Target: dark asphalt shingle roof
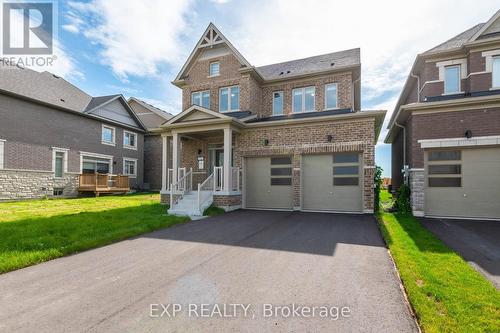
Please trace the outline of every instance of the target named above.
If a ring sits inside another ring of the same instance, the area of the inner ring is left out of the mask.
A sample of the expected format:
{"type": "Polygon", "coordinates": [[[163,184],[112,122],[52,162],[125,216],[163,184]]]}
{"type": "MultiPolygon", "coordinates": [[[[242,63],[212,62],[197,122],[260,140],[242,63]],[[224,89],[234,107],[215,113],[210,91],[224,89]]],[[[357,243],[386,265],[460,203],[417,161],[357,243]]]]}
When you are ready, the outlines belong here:
{"type": "Polygon", "coordinates": [[[255,69],[262,75],[265,80],[279,79],[318,72],[350,66],[360,65],[360,49],[358,48],[336,52],[300,59],[279,63],[258,67],[255,69]]]}
{"type": "Polygon", "coordinates": [[[15,66],[2,63],[0,67],[0,89],[19,95],[25,96],[32,99],[62,107],[82,112],[91,101],[92,97],[64,79],[46,71],[41,73],[27,68],[22,68],[15,66]]]}
{"type": "Polygon", "coordinates": [[[89,111],[103,104],[120,96],[122,96],[118,94],[114,94],[116,95],[103,96],[93,97],[87,106],[84,111],[89,111]]]}
{"type": "Polygon", "coordinates": [[[471,40],[474,35],[483,27],[485,23],[480,23],[469,29],[440,44],[425,52],[424,54],[437,52],[441,52],[461,47],[467,42],[471,40]]]}

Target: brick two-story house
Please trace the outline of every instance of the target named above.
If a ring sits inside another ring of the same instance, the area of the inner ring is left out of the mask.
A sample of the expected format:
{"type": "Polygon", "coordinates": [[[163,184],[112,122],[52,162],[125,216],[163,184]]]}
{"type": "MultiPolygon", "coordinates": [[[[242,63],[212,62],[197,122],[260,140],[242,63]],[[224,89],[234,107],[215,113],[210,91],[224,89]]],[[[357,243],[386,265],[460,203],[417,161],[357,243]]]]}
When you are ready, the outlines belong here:
{"type": "Polygon", "coordinates": [[[131,188],[141,189],[143,185],[144,136],[146,132],[146,127],[129,106],[122,95],[92,97],[62,78],[47,72],[39,72],[2,63],[0,67],[0,200],[6,200],[64,196],[77,196],[79,174],[120,174],[129,176],[131,188]]]}
{"type": "Polygon", "coordinates": [[[182,89],[183,110],[158,129],[163,138],[162,202],[172,202],[171,212],[180,213],[200,214],[203,208],[212,203],[228,210],[242,208],[373,213],[374,146],[386,111],[360,111],[360,59],[359,48],[259,67],[252,66],[214,25],[210,24],[173,82],[178,87],[182,89]]]}
{"type": "Polygon", "coordinates": [[[392,145],[392,183],[396,189],[406,180],[410,187],[413,211],[415,215],[468,218],[485,218],[500,219],[500,27],[500,10],[488,22],[479,24],[441,44],[417,56],[389,124],[389,132],[385,140],[392,145]]]}

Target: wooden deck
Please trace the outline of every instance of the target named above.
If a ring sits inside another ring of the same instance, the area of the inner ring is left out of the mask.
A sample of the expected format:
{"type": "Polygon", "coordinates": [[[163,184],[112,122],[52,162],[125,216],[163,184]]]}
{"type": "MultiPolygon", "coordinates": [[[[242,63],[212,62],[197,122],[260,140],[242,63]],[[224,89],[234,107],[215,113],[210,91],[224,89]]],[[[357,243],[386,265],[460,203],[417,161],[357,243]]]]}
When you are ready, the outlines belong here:
{"type": "Polygon", "coordinates": [[[129,177],[121,175],[97,174],[79,174],[79,181],[78,192],[92,192],[98,197],[102,193],[110,193],[112,194],[125,193],[129,192],[130,188],[129,183],[129,177]]]}

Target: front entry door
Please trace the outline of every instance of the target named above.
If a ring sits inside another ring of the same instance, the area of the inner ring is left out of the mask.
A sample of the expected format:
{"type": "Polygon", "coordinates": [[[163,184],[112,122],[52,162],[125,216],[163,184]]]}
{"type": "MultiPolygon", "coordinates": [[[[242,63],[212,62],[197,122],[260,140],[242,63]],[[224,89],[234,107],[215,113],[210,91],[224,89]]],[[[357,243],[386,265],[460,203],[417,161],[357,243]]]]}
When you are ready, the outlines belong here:
{"type": "Polygon", "coordinates": [[[212,149],[210,150],[209,173],[210,174],[214,171],[214,167],[221,167],[223,166],[224,158],[224,150],[222,147],[221,149],[217,148],[218,149],[212,149]]]}

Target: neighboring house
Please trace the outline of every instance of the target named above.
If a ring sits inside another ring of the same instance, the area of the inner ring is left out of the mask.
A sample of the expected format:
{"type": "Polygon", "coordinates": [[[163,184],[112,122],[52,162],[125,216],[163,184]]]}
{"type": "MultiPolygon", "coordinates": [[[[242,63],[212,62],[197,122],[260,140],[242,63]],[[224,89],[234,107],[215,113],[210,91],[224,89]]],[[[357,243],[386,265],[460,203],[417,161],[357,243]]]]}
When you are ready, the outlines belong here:
{"type": "Polygon", "coordinates": [[[143,145],[146,128],[131,109],[122,95],[92,97],[61,78],[48,72],[40,73],[32,70],[4,64],[0,69],[0,199],[15,199],[60,196],[73,196],[77,194],[78,175],[82,173],[98,173],[121,174],[130,176],[130,184],[132,188],[141,188],[143,180],[143,145]]]}
{"type": "Polygon", "coordinates": [[[411,189],[411,200],[414,214],[420,216],[500,219],[500,27],[500,10],[488,22],[479,24],[443,43],[417,56],[389,124],[389,132],[384,142],[392,144],[392,188],[397,189],[406,179],[411,189]]]}
{"type": "Polygon", "coordinates": [[[163,124],[173,116],[171,114],[154,106],[136,98],[133,97],[128,100],[129,105],[139,118],[147,129],[148,131],[144,137],[144,169],[143,190],[160,191],[161,187],[162,153],[162,139],[159,132],[153,132],[158,129],[163,124]]]}
{"type": "Polygon", "coordinates": [[[169,202],[173,192],[171,212],[178,213],[200,214],[205,207],[212,203],[227,210],[242,208],[373,213],[374,148],[386,111],[360,111],[360,57],[359,48],[259,67],[252,66],[214,25],[210,24],[173,82],[178,87],[182,89],[183,110],[161,127],[163,145],[162,202],[169,202]],[[170,158],[174,167],[168,168],[170,158]]]}

